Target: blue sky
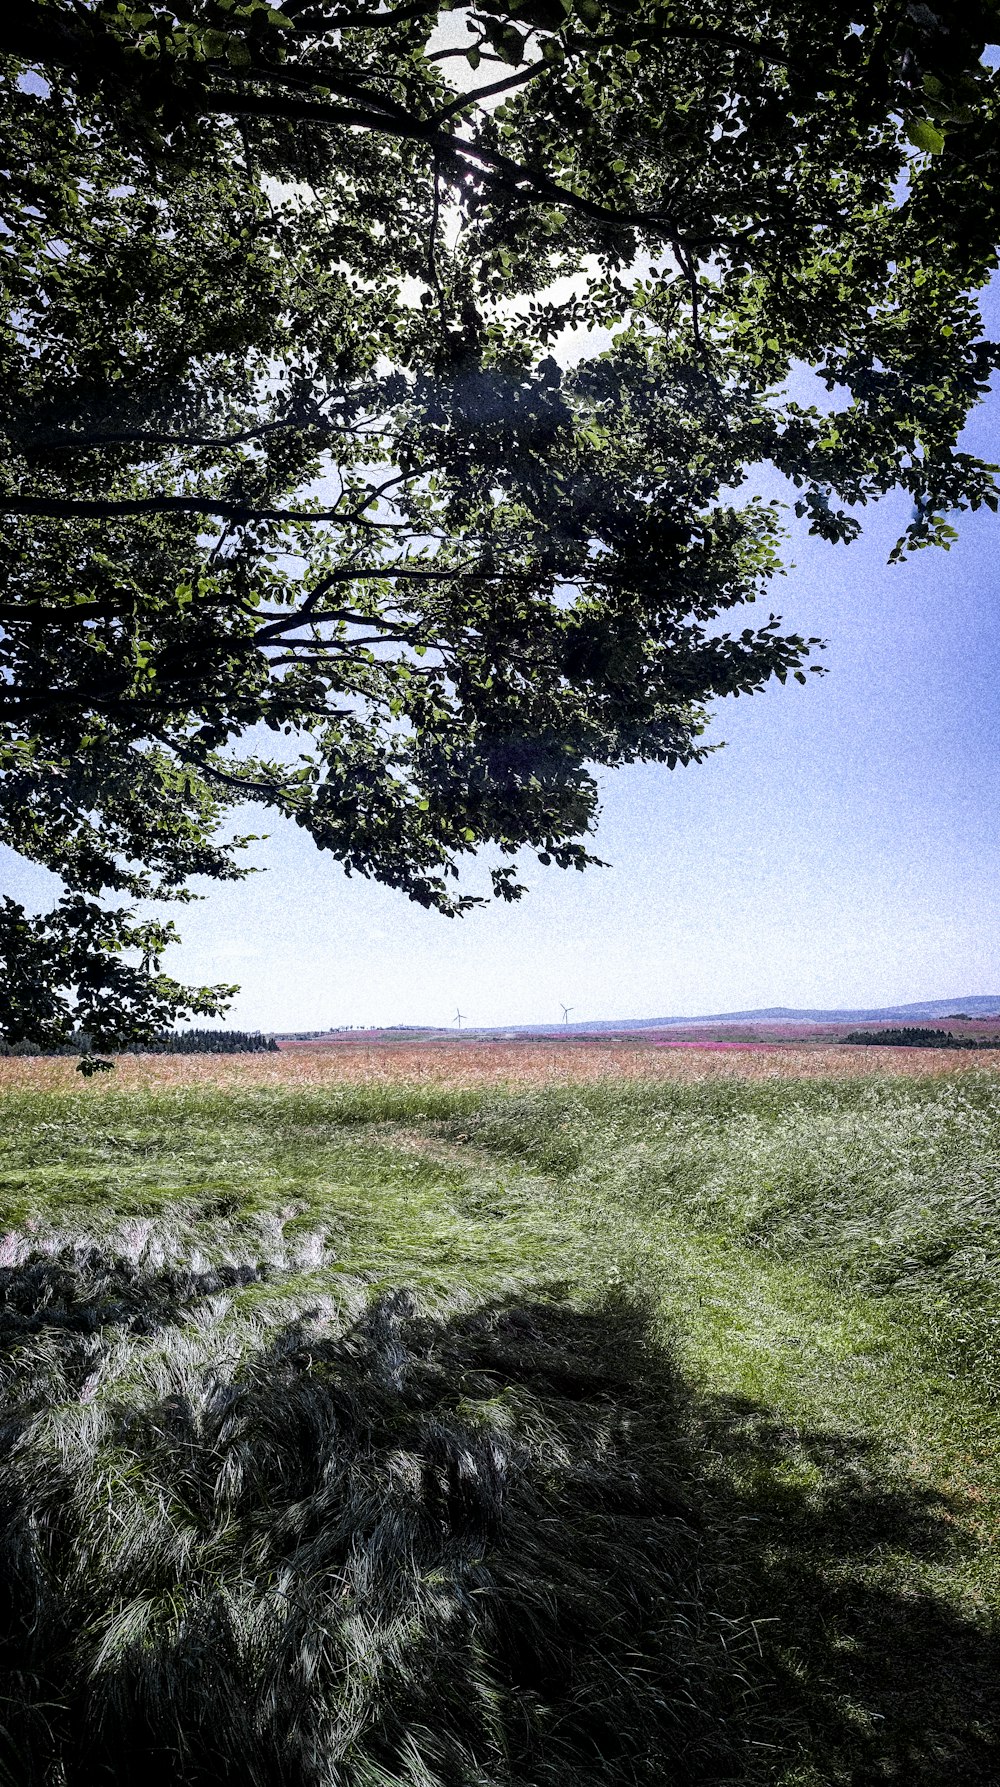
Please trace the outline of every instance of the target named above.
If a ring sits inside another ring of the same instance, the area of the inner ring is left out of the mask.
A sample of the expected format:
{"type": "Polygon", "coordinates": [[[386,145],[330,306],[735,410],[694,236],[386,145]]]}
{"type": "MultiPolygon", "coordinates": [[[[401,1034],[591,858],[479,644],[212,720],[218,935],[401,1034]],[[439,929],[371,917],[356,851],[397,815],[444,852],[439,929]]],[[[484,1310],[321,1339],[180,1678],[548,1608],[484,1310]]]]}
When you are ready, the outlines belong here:
{"type": "MultiPolygon", "coordinates": [[[[232,1017],[252,1027],[306,1029],[341,1023],[449,1022],[458,1005],[474,1023],[549,1022],[565,1001],[578,1019],[694,1013],[775,1004],[829,1006],[941,997],[1000,990],[1000,609],[1000,521],[988,513],[967,518],[952,552],[925,551],[900,568],[885,563],[905,510],[892,500],[870,515],[862,542],[835,549],[799,533],[792,542],[794,567],[775,589],[787,622],[828,639],[828,675],[720,707],[713,735],[728,744],[705,764],[678,771],[642,766],[605,776],[603,818],[595,848],[614,866],[582,875],[529,867],[530,895],[517,908],[495,907],[452,922],[422,911],[399,895],[345,875],[292,826],[275,827],[255,858],[267,871],[180,914],[185,940],[171,967],[186,978],[239,980],[244,990],[232,1017]]],[[[976,451],[996,454],[1000,399],[979,410],[968,436],[976,451]]]]}
{"type": "Polygon", "coordinates": [[[641,766],[605,776],[603,821],[595,846],[614,866],[582,876],[535,868],[525,902],[448,921],[421,911],[398,895],[345,876],[291,827],[276,829],[256,857],[269,871],[238,887],[213,890],[206,905],[182,913],[186,941],[173,966],[190,976],[241,980],[244,990],[234,1015],[250,1026],[305,1029],[340,1023],[448,1022],[458,1005],[476,1023],[549,1022],[565,1001],[579,1018],[697,1013],[777,1003],[818,1006],[910,1000],[1000,990],[1000,736],[1000,618],[996,602],[1000,526],[992,516],[970,518],[951,553],[925,552],[900,569],[884,564],[900,518],[890,502],[871,520],[863,541],[847,550],[797,538],[781,604],[788,622],[827,638],[829,675],[720,708],[714,734],[728,744],[704,765],[680,771],[641,766]]]}
{"type": "MultiPolygon", "coordinates": [[[[712,735],[727,744],[705,764],[678,771],[641,765],[603,777],[603,816],[595,848],[613,866],[582,875],[528,865],[529,896],[516,907],[495,906],[452,922],[414,907],[400,895],[345,875],[292,826],[274,827],[255,857],[267,871],[239,887],[213,889],[206,904],[181,914],[186,944],[174,954],[174,971],[200,979],[231,978],[243,984],[233,1018],[248,1025],[302,1030],[336,1024],[448,1023],[458,1006],[477,1024],[555,1021],[564,1001],[577,1019],[688,1014],[775,1004],[831,1007],[1000,991],[1000,520],[988,512],[966,518],[951,552],[925,550],[898,568],[885,563],[907,509],[892,498],[867,515],[864,537],[850,548],[833,548],[798,530],[791,541],[789,573],[774,588],[775,604],[795,629],[826,638],[828,675],[720,706],[712,735]]],[[[967,432],[968,446],[989,458],[1000,456],[999,394],[977,412],[967,432]]],[[[1000,329],[1000,301],[993,295],[986,326],[1000,329]]]]}
{"type": "MultiPolygon", "coordinates": [[[[719,707],[712,737],[727,744],[706,763],[683,770],[638,766],[603,777],[603,817],[594,848],[613,866],[582,875],[526,865],[531,894],[516,907],[494,906],[453,922],[423,911],[396,893],[345,875],[295,828],[260,815],[271,836],[252,853],[263,872],[243,884],[210,888],[205,903],[177,911],[184,942],[164,963],[181,979],[242,983],[230,1021],[256,1029],[313,1029],[342,1024],[449,1023],[458,1006],[475,1025],[557,1021],[564,1001],[577,1019],[694,1014],[767,1005],[845,1006],[1000,992],[1000,519],[986,512],[960,522],[960,540],[949,553],[926,550],[898,568],[885,561],[907,510],[892,498],[867,516],[864,537],[847,549],[793,534],[788,575],[774,586],[774,602],[791,628],[826,638],[828,674],[719,707]]],[[[48,904],[57,884],[0,850],[0,887],[35,907],[48,904]]],[[[1000,394],[972,418],[967,444],[987,458],[1000,458],[1000,394]]],[[[986,327],[1000,331],[1000,293],[993,292],[986,327]]]]}

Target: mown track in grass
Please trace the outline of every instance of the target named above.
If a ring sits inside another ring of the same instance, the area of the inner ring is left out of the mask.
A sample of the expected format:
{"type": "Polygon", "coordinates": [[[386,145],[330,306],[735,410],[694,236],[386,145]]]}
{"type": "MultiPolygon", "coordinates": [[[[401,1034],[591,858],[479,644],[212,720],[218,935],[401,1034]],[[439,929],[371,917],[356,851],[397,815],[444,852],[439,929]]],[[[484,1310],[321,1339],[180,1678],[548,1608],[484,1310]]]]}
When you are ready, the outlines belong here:
{"type": "Polygon", "coordinates": [[[5,1585],[0,1766],[25,1787],[234,1783],[509,1787],[744,1781],[776,1787],[996,1781],[997,1433],[990,1346],[1000,1124],[992,1078],[574,1088],[518,1097],[444,1088],[7,1095],[2,1110],[5,1585]]]}

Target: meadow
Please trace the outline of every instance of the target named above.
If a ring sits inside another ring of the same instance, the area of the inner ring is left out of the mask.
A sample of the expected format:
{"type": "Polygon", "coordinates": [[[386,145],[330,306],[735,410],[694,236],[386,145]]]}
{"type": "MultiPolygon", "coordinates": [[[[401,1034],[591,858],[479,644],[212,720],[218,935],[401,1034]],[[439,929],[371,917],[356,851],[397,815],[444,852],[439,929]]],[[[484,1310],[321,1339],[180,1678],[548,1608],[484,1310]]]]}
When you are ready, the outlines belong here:
{"type": "Polygon", "coordinates": [[[668,1050],[604,1041],[589,1046],[468,1044],[123,1060],[116,1073],[82,1085],[70,1061],[0,1061],[0,1548],[0,1781],[22,1787],[641,1787],[738,1782],[754,1787],[993,1786],[1000,1777],[1000,1488],[1000,1089],[995,1056],[868,1049],[668,1050]]]}

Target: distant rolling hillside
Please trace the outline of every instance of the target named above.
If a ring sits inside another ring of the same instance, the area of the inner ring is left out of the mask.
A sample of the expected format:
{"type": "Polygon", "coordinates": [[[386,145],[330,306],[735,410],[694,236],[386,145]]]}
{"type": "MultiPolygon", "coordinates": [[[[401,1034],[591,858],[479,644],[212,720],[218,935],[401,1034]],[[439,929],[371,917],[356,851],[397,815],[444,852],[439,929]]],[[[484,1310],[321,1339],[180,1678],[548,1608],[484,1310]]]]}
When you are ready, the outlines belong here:
{"type": "Polygon", "coordinates": [[[768,1022],[824,1024],[906,1021],[921,1019],[941,1019],[965,1014],[972,1018],[992,1018],[1000,1016],[1000,993],[993,995],[957,996],[951,999],[919,1002],[879,1008],[861,1007],[826,1010],[776,1007],[688,1017],[673,1017],[578,1025],[581,1030],[623,1030],[728,1023],[764,1023],[768,1022]]]}
{"type": "Polygon", "coordinates": [[[583,1021],[570,1024],[480,1026],[467,1021],[465,1028],[398,1025],[384,1028],[274,1033],[281,1046],[321,1046],[333,1043],[363,1044],[383,1041],[414,1043],[460,1037],[464,1039],[607,1035],[675,1029],[692,1030],[716,1025],[765,1026],[771,1024],[813,1026],[855,1025],[861,1023],[909,1023],[922,1020],[937,1021],[965,1016],[975,1021],[1000,1021],[1000,995],[971,995],[885,1007],[859,1007],[828,1010],[776,1007],[704,1015],[583,1021]]]}
{"type": "MultiPolygon", "coordinates": [[[[776,1007],[692,1016],[671,1016],[643,1019],[597,1020],[570,1024],[569,1034],[617,1033],[672,1028],[692,1029],[708,1025],[753,1025],[773,1023],[813,1025],[836,1025],[878,1022],[911,1022],[922,1019],[938,1020],[962,1015],[981,1020],[1000,1018],[1000,996],[994,995],[972,995],[879,1008],[861,1007],[828,1010],[776,1007]]],[[[493,1029],[476,1030],[476,1034],[489,1035],[501,1030],[507,1035],[547,1035],[563,1031],[563,1025],[498,1026],[493,1029]]]]}

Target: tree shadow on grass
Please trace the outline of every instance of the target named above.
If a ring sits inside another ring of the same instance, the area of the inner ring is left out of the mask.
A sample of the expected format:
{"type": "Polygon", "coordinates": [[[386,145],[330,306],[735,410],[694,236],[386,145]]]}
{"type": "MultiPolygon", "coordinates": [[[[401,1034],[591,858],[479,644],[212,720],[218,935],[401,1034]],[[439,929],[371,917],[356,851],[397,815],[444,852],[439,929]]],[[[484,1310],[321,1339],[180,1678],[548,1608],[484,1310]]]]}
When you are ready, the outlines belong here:
{"type": "Polygon", "coordinates": [[[790,1428],[765,1407],[722,1397],[703,1405],[704,1432],[714,1459],[705,1517],[722,1547],[731,1533],[728,1601],[735,1599],[757,1624],[761,1645],[753,1719],[756,1742],[774,1745],[774,1754],[800,1763],[795,1782],[868,1784],[897,1781],[901,1787],[995,1787],[1000,1780],[1000,1651],[994,1619],[973,1620],[924,1586],[923,1565],[956,1563],[976,1543],[958,1517],[957,1499],[911,1480],[862,1436],[790,1428]]]}
{"type": "Polygon", "coordinates": [[[0,1466],[4,1603],[0,1618],[9,1777],[29,1787],[518,1787],[685,1787],[781,1779],[785,1762],[815,1782],[995,1783],[987,1699],[996,1659],[982,1635],[937,1604],[853,1569],[888,1544],[903,1558],[940,1556],[954,1540],[932,1496],[887,1482],[861,1444],[846,1437],[787,1435],[766,1411],[694,1397],[636,1309],[616,1302],[586,1313],[561,1303],[506,1298],[484,1308],[429,1317],[400,1291],[382,1298],[339,1336],[307,1314],[223,1374],[207,1366],[160,1296],[155,1340],[127,1325],[114,1344],[173,1351],[171,1392],[145,1401],[106,1390],[54,1447],[30,1421],[0,1466]]]}
{"type": "Polygon", "coordinates": [[[153,1270],[98,1248],[66,1247],[57,1257],[35,1257],[16,1267],[0,1266],[0,1356],[29,1336],[51,1331],[86,1335],[113,1328],[149,1337],[165,1326],[178,1326],[189,1320],[199,1300],[269,1279],[273,1274],[266,1263],[225,1264],[197,1271],[167,1265],[153,1270]]]}

